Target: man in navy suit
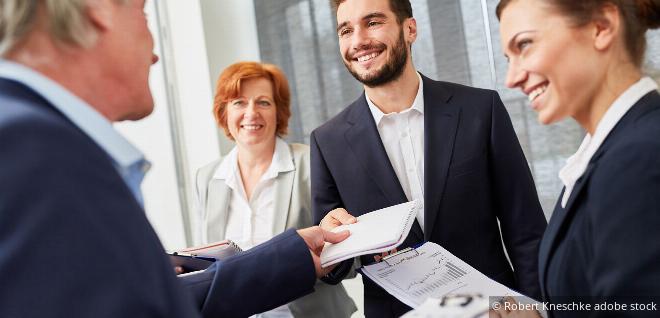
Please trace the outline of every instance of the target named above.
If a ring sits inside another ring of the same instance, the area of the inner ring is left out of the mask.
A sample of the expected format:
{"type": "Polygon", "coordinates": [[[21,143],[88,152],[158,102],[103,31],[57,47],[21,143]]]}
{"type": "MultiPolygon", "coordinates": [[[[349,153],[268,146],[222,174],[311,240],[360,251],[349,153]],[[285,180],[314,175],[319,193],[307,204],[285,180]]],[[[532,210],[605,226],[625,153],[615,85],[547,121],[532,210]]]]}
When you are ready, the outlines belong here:
{"type": "Polygon", "coordinates": [[[148,85],[149,67],[158,60],[153,53],[153,41],[146,23],[143,0],[55,1],[21,0],[1,0],[0,6],[0,104],[0,284],[0,317],[197,317],[201,314],[211,317],[239,317],[269,310],[311,292],[316,279],[328,272],[319,266],[319,253],[325,241],[339,242],[348,235],[327,233],[318,227],[288,231],[245,253],[218,263],[202,274],[188,277],[185,282],[192,293],[182,287],[143,211],[140,183],[149,165],[141,153],[113,129],[111,122],[140,119],[152,112],[153,102],[148,85]]]}
{"type": "MultiPolygon", "coordinates": [[[[491,278],[532,297],[540,297],[537,270],[538,246],[546,225],[528,166],[505,108],[496,92],[428,79],[416,71],[411,58],[411,47],[418,33],[409,0],[335,0],[341,56],[349,72],[364,85],[365,93],[340,113],[311,134],[312,196],[315,220],[328,230],[342,223],[355,222],[352,217],[374,210],[415,199],[424,202],[411,232],[401,247],[411,246],[428,240],[438,243],[491,278]]],[[[363,279],[365,287],[365,312],[367,316],[380,317],[398,316],[411,309],[367,279],[363,279]]],[[[349,273],[352,261],[343,263],[323,279],[327,282],[337,283],[349,273]]],[[[359,259],[362,265],[378,261],[382,255],[367,255],[359,259]]]]}

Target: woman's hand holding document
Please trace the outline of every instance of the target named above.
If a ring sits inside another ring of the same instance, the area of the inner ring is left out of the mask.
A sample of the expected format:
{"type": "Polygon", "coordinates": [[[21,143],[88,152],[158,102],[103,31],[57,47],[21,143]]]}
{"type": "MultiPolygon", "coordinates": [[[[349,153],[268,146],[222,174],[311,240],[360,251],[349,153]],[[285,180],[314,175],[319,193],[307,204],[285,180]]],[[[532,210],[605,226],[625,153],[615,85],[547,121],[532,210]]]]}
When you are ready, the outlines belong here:
{"type": "Polygon", "coordinates": [[[403,243],[409,232],[415,219],[418,209],[422,204],[417,201],[412,201],[367,213],[357,217],[357,222],[350,224],[344,224],[336,227],[331,231],[336,232],[345,230],[349,230],[351,234],[346,240],[336,244],[326,243],[321,255],[321,266],[326,267],[344,260],[363,255],[389,251],[397,247],[403,243]]]}

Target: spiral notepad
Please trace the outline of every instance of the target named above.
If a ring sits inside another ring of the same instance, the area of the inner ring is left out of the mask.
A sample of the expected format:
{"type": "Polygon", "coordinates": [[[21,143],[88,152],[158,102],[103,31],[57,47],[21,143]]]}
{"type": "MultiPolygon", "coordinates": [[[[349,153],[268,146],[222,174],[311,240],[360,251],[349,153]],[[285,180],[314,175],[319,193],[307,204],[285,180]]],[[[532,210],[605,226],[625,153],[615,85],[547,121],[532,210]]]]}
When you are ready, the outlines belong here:
{"type": "Polygon", "coordinates": [[[332,231],[337,232],[345,230],[349,230],[351,234],[346,240],[336,244],[326,243],[320,257],[322,266],[326,267],[344,260],[363,255],[389,251],[397,247],[403,243],[409,232],[415,219],[416,214],[422,203],[418,201],[412,201],[405,203],[370,212],[357,217],[357,222],[353,224],[343,225],[336,228],[332,231]]]}

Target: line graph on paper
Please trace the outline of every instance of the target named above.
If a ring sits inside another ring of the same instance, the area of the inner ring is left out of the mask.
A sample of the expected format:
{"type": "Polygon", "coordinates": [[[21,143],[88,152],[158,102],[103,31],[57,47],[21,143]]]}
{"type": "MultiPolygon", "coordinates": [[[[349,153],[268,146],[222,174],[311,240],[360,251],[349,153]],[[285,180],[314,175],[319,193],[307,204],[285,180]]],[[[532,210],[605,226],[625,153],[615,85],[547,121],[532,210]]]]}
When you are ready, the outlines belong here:
{"type": "Polygon", "coordinates": [[[445,294],[465,286],[465,282],[461,279],[471,270],[450,260],[439,252],[434,253],[420,252],[415,258],[415,267],[409,269],[405,268],[410,265],[409,259],[405,259],[395,262],[396,267],[382,268],[378,274],[379,278],[384,279],[402,292],[417,298],[440,294],[445,294]],[[425,271],[419,271],[422,267],[425,271]]]}

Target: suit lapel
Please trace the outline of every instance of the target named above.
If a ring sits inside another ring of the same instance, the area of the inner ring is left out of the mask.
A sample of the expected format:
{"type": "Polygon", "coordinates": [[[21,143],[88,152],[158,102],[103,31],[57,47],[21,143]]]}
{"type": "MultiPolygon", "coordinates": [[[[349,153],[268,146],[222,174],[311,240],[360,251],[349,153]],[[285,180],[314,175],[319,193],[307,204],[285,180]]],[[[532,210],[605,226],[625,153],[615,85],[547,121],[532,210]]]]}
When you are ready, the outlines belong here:
{"type": "Polygon", "coordinates": [[[386,153],[372,115],[369,110],[364,94],[351,106],[352,110],[348,120],[351,125],[345,133],[345,137],[346,141],[356,158],[358,164],[360,164],[383,194],[386,199],[389,206],[405,202],[407,199],[386,153]]]}
{"type": "Polygon", "coordinates": [[[424,83],[424,152],[425,156],[424,161],[425,172],[424,183],[425,208],[424,217],[424,234],[425,240],[429,240],[433,231],[447,179],[449,165],[452,155],[460,114],[460,107],[448,103],[452,95],[439,83],[422,76],[424,83]]]}
{"type": "Polygon", "coordinates": [[[275,180],[274,187],[275,194],[274,203],[274,208],[273,233],[277,234],[284,232],[289,216],[290,205],[295,174],[295,170],[291,170],[293,171],[281,172],[275,180]]]}
{"type": "MultiPolygon", "coordinates": [[[[562,192],[555,207],[554,211],[544,235],[539,248],[539,271],[541,283],[541,289],[544,295],[547,295],[546,286],[546,278],[549,261],[558,243],[558,238],[564,236],[559,234],[566,230],[574,213],[573,207],[577,199],[584,188],[594,169],[596,160],[592,160],[587,167],[583,175],[576,182],[568,200],[565,208],[561,208],[561,198],[563,197],[565,189],[562,192]]],[[[599,157],[598,153],[602,152],[602,147],[594,156],[595,159],[599,157]]]]}
{"type": "Polygon", "coordinates": [[[224,180],[216,179],[212,179],[209,184],[207,191],[207,213],[206,217],[207,235],[208,242],[214,242],[222,240],[225,238],[225,229],[227,222],[228,211],[231,189],[226,184],[224,180]]]}

